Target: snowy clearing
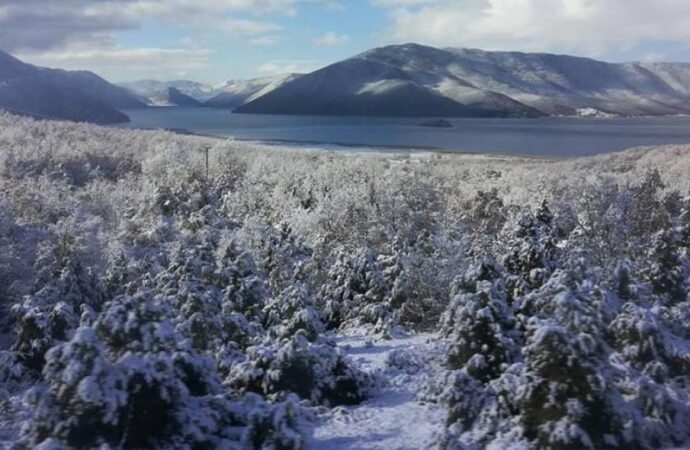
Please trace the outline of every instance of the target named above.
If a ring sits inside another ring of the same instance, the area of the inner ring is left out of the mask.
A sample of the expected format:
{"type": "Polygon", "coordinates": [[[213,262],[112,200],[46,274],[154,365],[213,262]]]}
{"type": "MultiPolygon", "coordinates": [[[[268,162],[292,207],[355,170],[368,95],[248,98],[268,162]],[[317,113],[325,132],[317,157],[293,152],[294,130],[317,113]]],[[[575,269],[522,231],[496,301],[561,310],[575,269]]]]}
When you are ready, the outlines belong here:
{"type": "Polygon", "coordinates": [[[338,340],[338,344],[344,347],[354,363],[363,369],[381,375],[382,385],[376,388],[369,399],[356,406],[336,408],[320,417],[315,430],[313,446],[314,450],[359,449],[420,449],[429,447],[442,429],[445,415],[440,405],[427,403],[414,399],[423,382],[433,375],[434,366],[438,364],[438,337],[432,334],[420,334],[414,336],[384,340],[374,340],[368,336],[347,337],[338,340]],[[396,352],[403,357],[408,366],[400,368],[390,359],[396,352]]]}

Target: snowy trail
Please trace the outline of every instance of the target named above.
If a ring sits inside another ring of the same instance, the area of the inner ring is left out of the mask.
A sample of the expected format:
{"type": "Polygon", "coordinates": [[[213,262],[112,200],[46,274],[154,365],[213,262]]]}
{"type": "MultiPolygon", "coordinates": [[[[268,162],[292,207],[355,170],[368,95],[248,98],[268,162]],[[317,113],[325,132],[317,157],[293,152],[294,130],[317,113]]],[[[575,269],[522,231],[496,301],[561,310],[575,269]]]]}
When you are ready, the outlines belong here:
{"type": "Polygon", "coordinates": [[[319,418],[315,431],[312,447],[317,450],[354,449],[423,449],[432,445],[436,433],[441,430],[444,417],[443,411],[438,405],[419,402],[414,398],[422,383],[430,374],[433,361],[435,334],[422,334],[398,339],[369,342],[370,337],[362,336],[339,338],[338,343],[363,370],[380,374],[385,381],[384,385],[376,389],[368,400],[357,406],[336,408],[319,418]],[[421,366],[414,370],[414,363],[408,371],[390,366],[389,359],[394,352],[404,355],[402,359],[421,362],[421,366]]]}

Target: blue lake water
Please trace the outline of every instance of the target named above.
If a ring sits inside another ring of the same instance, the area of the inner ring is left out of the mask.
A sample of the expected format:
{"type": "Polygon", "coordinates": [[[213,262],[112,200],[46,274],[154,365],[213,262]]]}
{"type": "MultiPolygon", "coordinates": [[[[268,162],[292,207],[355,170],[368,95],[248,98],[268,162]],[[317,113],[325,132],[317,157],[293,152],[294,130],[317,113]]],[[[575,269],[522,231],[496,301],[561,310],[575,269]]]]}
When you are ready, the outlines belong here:
{"type": "Polygon", "coordinates": [[[638,146],[681,143],[690,144],[690,117],[626,118],[602,119],[552,118],[534,119],[446,119],[455,126],[451,128],[431,128],[419,126],[426,119],[363,117],[331,117],[234,114],[227,110],[204,108],[152,108],[126,111],[132,122],[120,126],[131,128],[160,128],[184,130],[196,133],[250,140],[310,143],[378,148],[438,149],[456,151],[490,152],[561,157],[582,156],[616,151],[638,146]]]}

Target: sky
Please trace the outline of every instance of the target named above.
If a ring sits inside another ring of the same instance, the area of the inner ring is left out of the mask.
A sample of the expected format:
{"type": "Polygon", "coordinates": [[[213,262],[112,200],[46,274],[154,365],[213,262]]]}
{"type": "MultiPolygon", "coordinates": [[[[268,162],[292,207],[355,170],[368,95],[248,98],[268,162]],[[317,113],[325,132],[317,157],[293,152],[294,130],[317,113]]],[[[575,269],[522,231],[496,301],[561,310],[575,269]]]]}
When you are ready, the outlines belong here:
{"type": "Polygon", "coordinates": [[[690,0],[0,0],[0,48],[28,62],[43,66],[92,70],[112,81],[128,81],[148,78],[165,80],[190,79],[213,84],[229,80],[266,76],[290,72],[308,72],[372,48],[384,45],[412,42],[440,47],[468,47],[492,50],[536,51],[580,55],[611,61],[690,61],[690,0]]]}

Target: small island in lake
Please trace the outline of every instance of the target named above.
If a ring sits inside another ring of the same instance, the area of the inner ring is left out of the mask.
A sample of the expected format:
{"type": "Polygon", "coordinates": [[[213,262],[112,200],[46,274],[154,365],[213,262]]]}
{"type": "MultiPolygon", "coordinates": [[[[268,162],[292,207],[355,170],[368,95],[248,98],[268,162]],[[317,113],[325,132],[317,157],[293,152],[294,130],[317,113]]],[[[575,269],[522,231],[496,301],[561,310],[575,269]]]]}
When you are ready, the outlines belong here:
{"type": "Polygon", "coordinates": [[[420,126],[426,127],[439,128],[453,128],[454,126],[452,123],[444,119],[437,119],[433,120],[427,121],[421,123],[420,126]]]}

